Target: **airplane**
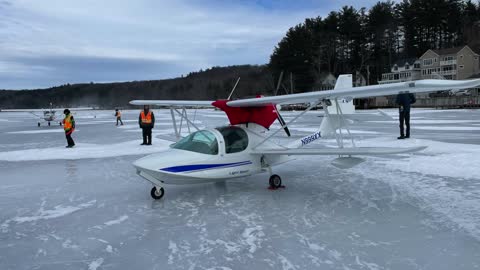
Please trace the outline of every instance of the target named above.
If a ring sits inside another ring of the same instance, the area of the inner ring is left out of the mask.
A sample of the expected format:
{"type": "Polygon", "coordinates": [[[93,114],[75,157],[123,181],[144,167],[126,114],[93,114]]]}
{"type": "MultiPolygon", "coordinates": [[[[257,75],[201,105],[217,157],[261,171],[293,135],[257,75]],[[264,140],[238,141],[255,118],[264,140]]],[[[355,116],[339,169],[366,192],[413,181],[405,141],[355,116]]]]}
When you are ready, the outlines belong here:
{"type": "MultiPolygon", "coordinates": [[[[48,123],[46,124],[51,127],[51,122],[53,122],[58,119],[56,113],[56,112],[53,108],[53,106],[51,102],[50,104],[50,108],[46,110],[44,109],[5,109],[1,111],[6,112],[27,112],[33,115],[39,119],[39,120],[43,120],[48,123]],[[37,114],[40,112],[44,113],[42,114],[44,115],[37,114]]],[[[72,111],[91,110],[94,108],[86,107],[82,107],[80,108],[73,108],[69,109],[72,111]]],[[[39,121],[38,120],[37,125],[39,127],[41,126],[41,122],[39,121]]],[[[63,121],[59,121],[59,125],[61,126],[63,121]]]]}
{"type": "MultiPolygon", "coordinates": [[[[57,119],[55,110],[53,110],[52,103],[50,103],[50,107],[48,110],[44,110],[43,112],[43,116],[38,115],[33,112],[29,112],[32,114],[38,117],[48,123],[48,126],[51,126],[51,122],[55,121],[57,119]]],[[[40,120],[37,124],[38,127],[42,126],[41,125],[40,120]]],[[[62,124],[61,120],[59,123],[60,127],[62,124]]]]}
{"type": "Polygon", "coordinates": [[[357,87],[352,88],[352,75],[340,75],[333,90],[234,100],[201,101],[183,100],[134,100],[129,103],[133,105],[149,105],[166,106],[170,108],[176,140],[168,149],[139,159],[133,162],[137,174],[154,185],[149,193],[154,200],[164,197],[164,185],[179,185],[223,181],[266,172],[270,175],[268,181],[270,190],[282,187],[282,178],[273,172],[273,167],[287,162],[297,155],[326,155],[339,156],[332,161],[332,165],[344,169],[353,167],[365,161],[360,156],[373,156],[392,155],[417,152],[426,148],[425,146],[409,147],[356,147],[348,127],[348,122],[342,110],[355,98],[395,95],[401,93],[416,93],[475,88],[480,86],[480,79],[451,81],[447,80],[421,80],[388,84],[357,87]],[[289,135],[288,126],[318,105],[322,105],[324,114],[318,131],[298,140],[291,140],[287,145],[278,145],[271,139],[283,129],[289,135]],[[186,109],[194,106],[219,108],[226,113],[231,125],[201,130],[188,118],[186,109]],[[309,107],[297,115],[286,124],[281,117],[276,105],[308,103],[309,107]],[[339,148],[314,148],[305,146],[319,139],[334,137],[339,148]],[[351,138],[352,146],[347,148],[344,143],[345,133],[351,138]],[[188,128],[189,135],[181,138],[183,122],[188,128]],[[269,129],[277,119],[281,126],[274,131],[269,129]],[[177,122],[175,115],[180,116],[180,126],[177,122]],[[191,131],[190,126],[197,130],[191,131]]]}

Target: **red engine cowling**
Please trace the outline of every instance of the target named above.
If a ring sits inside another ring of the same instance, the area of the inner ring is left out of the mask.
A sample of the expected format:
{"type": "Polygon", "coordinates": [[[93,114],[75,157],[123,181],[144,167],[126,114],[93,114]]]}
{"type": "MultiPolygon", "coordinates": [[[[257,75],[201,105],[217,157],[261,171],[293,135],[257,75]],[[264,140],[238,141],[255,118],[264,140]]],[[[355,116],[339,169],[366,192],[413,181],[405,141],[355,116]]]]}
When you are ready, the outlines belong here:
{"type": "Polygon", "coordinates": [[[218,100],[212,103],[212,105],[220,109],[226,113],[231,125],[243,124],[250,123],[255,123],[264,127],[268,129],[277,118],[278,117],[277,112],[273,104],[268,105],[264,106],[254,107],[229,107],[226,103],[230,100],[218,100]]]}

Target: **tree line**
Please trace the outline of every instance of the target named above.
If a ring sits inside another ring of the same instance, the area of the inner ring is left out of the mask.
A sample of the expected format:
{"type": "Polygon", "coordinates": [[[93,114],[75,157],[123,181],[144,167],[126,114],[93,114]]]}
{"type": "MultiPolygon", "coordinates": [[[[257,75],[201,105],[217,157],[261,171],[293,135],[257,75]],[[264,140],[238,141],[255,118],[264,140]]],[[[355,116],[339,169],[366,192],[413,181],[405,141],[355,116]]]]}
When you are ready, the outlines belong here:
{"type": "Polygon", "coordinates": [[[337,75],[344,73],[360,74],[367,78],[369,84],[376,84],[382,73],[389,72],[391,66],[396,60],[404,58],[419,57],[429,49],[439,49],[467,45],[480,52],[480,1],[442,0],[404,0],[403,2],[383,1],[376,4],[368,10],[364,7],[358,10],[350,6],[344,6],[340,11],[332,11],[325,17],[307,18],[304,22],[289,29],[285,36],[275,48],[270,58],[269,68],[278,76],[282,71],[293,74],[296,90],[309,91],[316,89],[320,86],[322,77],[326,73],[337,75]]]}
{"type": "Polygon", "coordinates": [[[162,80],[140,81],[112,83],[101,83],[67,84],[46,89],[32,90],[0,90],[0,109],[19,108],[49,108],[50,101],[55,107],[71,107],[88,106],[111,109],[116,107],[125,108],[130,107],[128,101],[136,99],[180,99],[207,100],[226,99],[230,93],[237,79],[241,78],[232,98],[251,96],[267,92],[271,92],[274,86],[273,79],[266,66],[242,65],[243,66],[215,67],[197,72],[192,72],[184,77],[162,80]]]}

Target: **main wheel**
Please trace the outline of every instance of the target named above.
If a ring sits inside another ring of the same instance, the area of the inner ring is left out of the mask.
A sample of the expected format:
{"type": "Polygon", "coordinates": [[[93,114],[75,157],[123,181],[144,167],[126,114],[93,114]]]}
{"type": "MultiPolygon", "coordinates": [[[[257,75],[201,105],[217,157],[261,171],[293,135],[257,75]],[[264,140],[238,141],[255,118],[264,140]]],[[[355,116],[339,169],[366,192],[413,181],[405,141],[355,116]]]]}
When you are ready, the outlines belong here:
{"type": "Polygon", "coordinates": [[[282,185],[281,179],[279,175],[273,174],[275,175],[270,176],[269,180],[269,184],[271,188],[276,189],[281,187],[282,185]]]}
{"type": "Polygon", "coordinates": [[[164,195],[164,189],[163,187],[158,189],[157,187],[153,187],[151,190],[151,197],[156,200],[161,199],[164,195]]]}
{"type": "Polygon", "coordinates": [[[49,121],[48,124],[49,127],[51,125],[49,121]]]}
{"type": "Polygon", "coordinates": [[[40,127],[40,122],[39,123],[38,121],[37,126],[40,127]]]}

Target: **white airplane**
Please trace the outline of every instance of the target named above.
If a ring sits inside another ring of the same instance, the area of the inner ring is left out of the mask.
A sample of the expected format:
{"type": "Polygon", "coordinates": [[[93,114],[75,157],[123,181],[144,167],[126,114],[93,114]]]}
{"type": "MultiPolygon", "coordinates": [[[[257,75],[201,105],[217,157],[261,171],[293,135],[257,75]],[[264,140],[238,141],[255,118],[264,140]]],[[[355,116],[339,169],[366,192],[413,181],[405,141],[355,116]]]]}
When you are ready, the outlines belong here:
{"type": "MultiPolygon", "coordinates": [[[[48,126],[51,126],[51,122],[53,122],[58,119],[56,112],[53,108],[53,106],[51,102],[50,104],[50,108],[48,109],[5,109],[0,111],[7,112],[27,112],[33,115],[39,119],[40,120],[42,120],[46,122],[48,126]],[[43,115],[39,114],[40,112],[44,114],[43,115]]],[[[79,108],[73,108],[69,109],[72,111],[76,111],[91,110],[94,108],[86,107],[83,107],[79,108]]],[[[39,121],[38,120],[37,125],[39,127],[41,126],[41,122],[39,121]]],[[[59,125],[61,126],[63,121],[59,121],[59,125]]]]}
{"type": "Polygon", "coordinates": [[[243,177],[268,171],[270,188],[275,189],[282,186],[281,177],[274,173],[272,167],[286,162],[296,155],[329,155],[338,156],[331,164],[340,168],[350,168],[362,162],[357,156],[374,156],[410,153],[422,150],[427,147],[388,148],[382,147],[356,147],[352,138],[352,147],[344,147],[342,129],[350,134],[343,110],[352,110],[351,101],[355,98],[361,98],[411,93],[431,92],[441,90],[474,88],[480,86],[480,79],[456,81],[438,80],[423,80],[352,88],[352,75],[340,75],[334,90],[234,100],[200,101],[174,100],[133,100],[129,104],[138,105],[157,105],[170,107],[175,133],[179,140],[171,145],[167,150],[138,159],[132,164],[136,168],[137,174],[153,184],[151,191],[152,198],[159,199],[164,196],[164,184],[178,185],[222,181],[234,178],[243,177]],[[298,140],[294,140],[287,145],[278,145],[271,140],[280,130],[285,129],[307,112],[319,104],[323,105],[324,115],[319,131],[298,140]],[[225,112],[230,122],[229,126],[200,130],[188,119],[186,108],[195,106],[219,108],[225,112]],[[311,105],[287,123],[283,122],[275,105],[306,103],[311,105]],[[302,148],[315,140],[328,136],[335,136],[339,148],[302,148]],[[180,137],[184,119],[189,131],[191,126],[198,130],[183,138],[180,137]],[[277,118],[282,127],[274,131],[267,131],[277,118]],[[180,125],[179,127],[174,114],[180,115],[180,125]]]}
{"type": "MultiPolygon", "coordinates": [[[[44,110],[43,112],[43,116],[38,115],[33,112],[29,112],[36,116],[48,123],[48,126],[51,126],[51,122],[55,121],[57,119],[56,115],[56,111],[52,109],[52,103],[50,103],[50,109],[48,110],[44,110]]],[[[37,124],[39,128],[41,124],[39,121],[37,124]]],[[[60,120],[59,125],[62,125],[62,123],[60,120]]]]}

